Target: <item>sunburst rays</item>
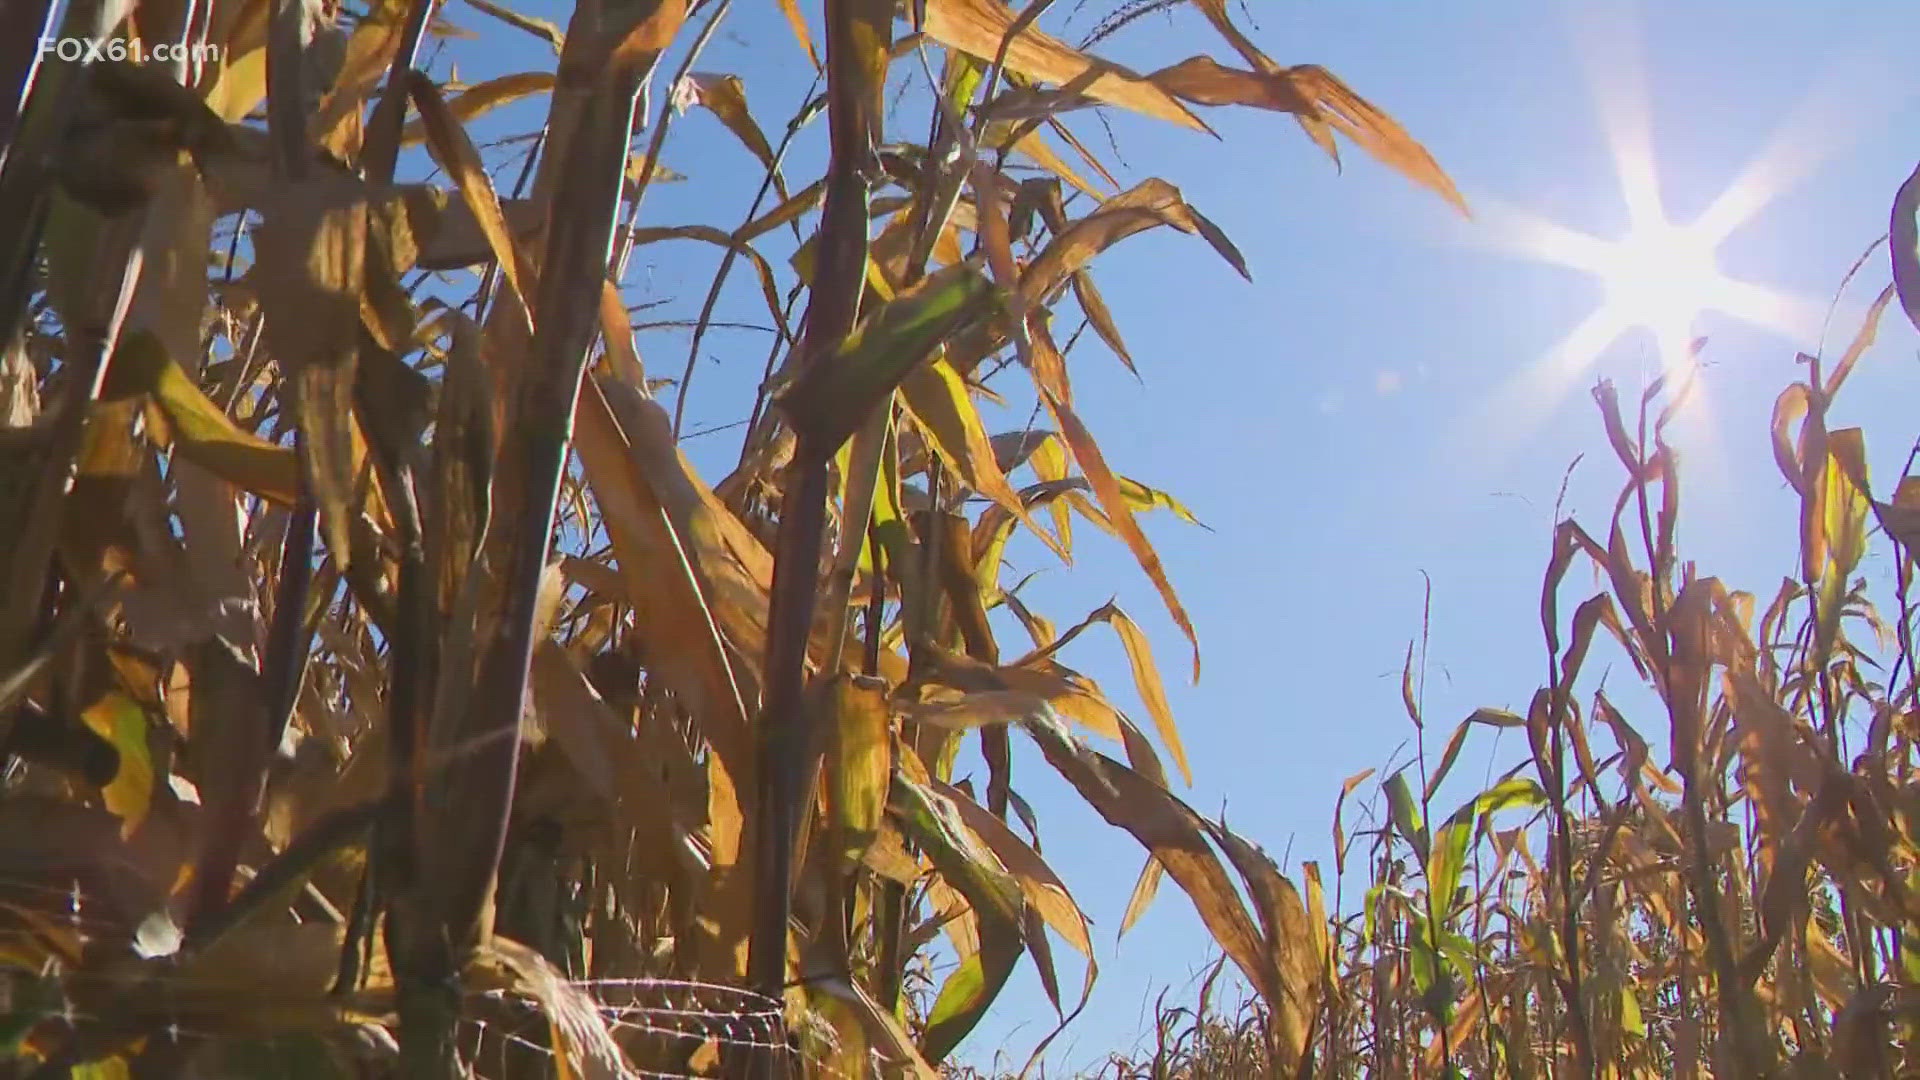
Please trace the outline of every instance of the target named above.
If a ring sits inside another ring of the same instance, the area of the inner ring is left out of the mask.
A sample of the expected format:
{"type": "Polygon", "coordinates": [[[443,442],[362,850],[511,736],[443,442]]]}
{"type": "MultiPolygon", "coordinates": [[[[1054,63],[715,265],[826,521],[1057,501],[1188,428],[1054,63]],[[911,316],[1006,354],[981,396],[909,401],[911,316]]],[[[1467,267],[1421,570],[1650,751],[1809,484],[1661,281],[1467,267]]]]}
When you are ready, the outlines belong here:
{"type": "MultiPolygon", "coordinates": [[[[1476,197],[1481,213],[1479,241],[1511,254],[1582,272],[1600,285],[1600,300],[1546,354],[1514,372],[1476,415],[1465,418],[1469,442],[1480,452],[1507,448],[1539,429],[1572,391],[1622,339],[1651,338],[1656,364],[1633,369],[1644,377],[1687,374],[1695,363],[1690,345],[1706,316],[1735,321],[1783,337],[1794,347],[1810,347],[1827,309],[1823,302],[1735,275],[1723,268],[1719,249],[1738,230],[1857,137],[1872,117],[1861,101],[1885,102],[1888,81],[1885,66],[1848,65],[1846,83],[1830,78],[1812,92],[1777,126],[1763,148],[1691,222],[1675,223],[1663,198],[1652,136],[1653,108],[1634,19],[1616,9],[1583,5],[1570,9],[1572,27],[1627,219],[1625,228],[1607,237],[1585,232],[1496,198],[1476,197]]],[[[1712,432],[1706,395],[1690,394],[1692,418],[1712,432]]]]}

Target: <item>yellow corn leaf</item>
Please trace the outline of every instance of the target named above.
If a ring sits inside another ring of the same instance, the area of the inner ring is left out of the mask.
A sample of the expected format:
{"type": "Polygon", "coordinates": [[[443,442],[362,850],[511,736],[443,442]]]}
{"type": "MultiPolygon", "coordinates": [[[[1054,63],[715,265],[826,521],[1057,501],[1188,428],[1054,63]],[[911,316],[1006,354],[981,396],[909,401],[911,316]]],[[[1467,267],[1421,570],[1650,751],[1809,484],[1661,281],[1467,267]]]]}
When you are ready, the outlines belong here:
{"type": "Polygon", "coordinates": [[[997,466],[989,439],[963,379],[944,358],[938,358],[917,367],[900,383],[901,398],[910,414],[946,462],[953,467],[963,483],[1002,506],[1067,562],[1072,561],[1056,539],[1031,520],[1024,503],[997,466]]]}
{"type": "Polygon", "coordinates": [[[154,768],[148,749],[148,724],[145,712],[137,702],[118,692],[109,692],[82,711],[81,718],[86,725],[114,747],[118,757],[118,767],[111,781],[102,788],[101,795],[107,810],[120,819],[122,836],[130,838],[146,817],[154,790],[154,768]]]}
{"type": "Polygon", "coordinates": [[[843,853],[848,862],[858,862],[878,835],[886,806],[889,781],[892,773],[892,743],[885,685],[881,680],[842,672],[835,675],[826,696],[834,725],[834,741],[831,768],[832,794],[831,807],[842,833],[843,853]]]}
{"type": "Polygon", "coordinates": [[[889,812],[940,872],[940,879],[962,895],[977,919],[978,949],[960,955],[959,967],[947,977],[928,1015],[923,1042],[927,1056],[938,1062],[974,1027],[999,993],[1023,949],[1022,894],[1018,884],[961,819],[952,800],[897,774],[889,792],[889,812]]]}
{"type": "Polygon", "coordinates": [[[1164,868],[1155,856],[1149,854],[1136,881],[1120,924],[1119,935],[1124,936],[1144,913],[1151,904],[1157,893],[1158,888],[1164,874],[1164,868]]]}
{"type": "Polygon", "coordinates": [[[921,1080],[938,1080],[939,1074],[924,1058],[913,1038],[899,1018],[881,1008],[858,982],[835,976],[819,980],[810,984],[818,994],[829,994],[851,1006],[854,1014],[864,1029],[869,1043],[887,1062],[890,1069],[885,1075],[921,1080]]]}
{"type": "Polygon", "coordinates": [[[266,93],[266,48],[256,47],[227,61],[222,67],[214,85],[207,95],[206,104],[218,116],[229,123],[238,123],[259,106],[266,93]]]}
{"type": "Polygon", "coordinates": [[[1146,636],[1130,618],[1114,604],[1110,603],[1101,608],[1105,618],[1119,637],[1126,653],[1136,689],[1154,722],[1162,742],[1167,748],[1186,783],[1191,786],[1192,776],[1185,751],[1169,706],[1146,636]]]}
{"type": "Polygon", "coordinates": [[[1209,528],[1192,513],[1183,503],[1167,492],[1149,487],[1124,475],[1116,478],[1123,496],[1131,508],[1137,511],[1156,509],[1165,509],[1184,522],[1204,528],[1209,528]]]}
{"type": "Polygon", "coordinates": [[[1858,565],[1865,553],[1866,525],[1869,508],[1867,468],[1861,428],[1831,430],[1827,442],[1829,459],[1824,481],[1827,487],[1823,528],[1829,542],[1830,574],[1844,581],[1858,565]]]}
{"type": "Polygon", "coordinates": [[[293,449],[272,444],[236,426],[167,355],[150,331],[136,331],[124,337],[116,350],[113,379],[128,379],[127,392],[150,391],[166,423],[150,428],[157,439],[217,477],[240,488],[283,505],[293,504],[298,484],[298,463],[293,449]]]}

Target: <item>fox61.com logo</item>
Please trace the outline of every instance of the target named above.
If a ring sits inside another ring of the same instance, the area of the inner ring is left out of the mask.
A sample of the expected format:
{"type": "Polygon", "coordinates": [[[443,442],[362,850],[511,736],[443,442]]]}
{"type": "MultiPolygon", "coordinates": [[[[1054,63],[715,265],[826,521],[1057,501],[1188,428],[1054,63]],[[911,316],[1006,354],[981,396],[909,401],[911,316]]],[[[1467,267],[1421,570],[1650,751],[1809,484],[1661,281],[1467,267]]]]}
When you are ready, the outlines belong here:
{"type": "Polygon", "coordinates": [[[117,38],[98,40],[76,37],[53,37],[40,39],[39,50],[42,59],[49,57],[65,62],[98,62],[105,61],[143,63],[147,62],[168,63],[184,61],[194,63],[217,61],[220,57],[220,46],[213,44],[173,42],[147,42],[117,38]]]}

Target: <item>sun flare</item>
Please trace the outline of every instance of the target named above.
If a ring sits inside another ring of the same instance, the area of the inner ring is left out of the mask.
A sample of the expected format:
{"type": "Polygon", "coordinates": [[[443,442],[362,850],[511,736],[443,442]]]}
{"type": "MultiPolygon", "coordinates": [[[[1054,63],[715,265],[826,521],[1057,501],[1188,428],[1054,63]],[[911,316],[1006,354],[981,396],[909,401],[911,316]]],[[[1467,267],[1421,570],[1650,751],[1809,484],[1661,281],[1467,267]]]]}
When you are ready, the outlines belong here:
{"type": "Polygon", "coordinates": [[[1699,314],[1717,301],[1722,280],[1712,242],[1695,231],[1660,222],[1638,226],[1607,252],[1608,257],[1592,268],[1605,291],[1600,311],[1604,317],[1627,328],[1642,327],[1653,333],[1664,365],[1671,368],[1683,359],[1699,314]]]}
{"type": "MultiPolygon", "coordinates": [[[[1724,270],[1719,251],[1730,236],[1859,133],[1859,119],[1840,83],[1818,86],[1780,124],[1761,151],[1691,221],[1675,221],[1664,204],[1651,131],[1654,112],[1632,20],[1583,7],[1572,10],[1578,44],[1625,215],[1624,227],[1603,236],[1577,229],[1495,198],[1479,197],[1478,242],[1525,258],[1578,271],[1598,286],[1598,301],[1542,357],[1514,372],[1472,415],[1461,417],[1460,444],[1474,455],[1510,447],[1546,421],[1619,340],[1640,334],[1651,338],[1654,348],[1639,378],[1686,382],[1697,369],[1693,346],[1708,316],[1768,331],[1802,347],[1816,340],[1827,309],[1822,302],[1735,277],[1724,270]]],[[[1710,428],[1707,400],[1689,393],[1687,409],[1710,428]]]]}
{"type": "Polygon", "coordinates": [[[1662,371],[1670,374],[1686,368],[1702,314],[1714,313],[1787,335],[1802,330],[1810,309],[1805,300],[1728,276],[1720,267],[1718,248],[1745,217],[1713,212],[1688,225],[1670,222],[1652,188],[1651,168],[1643,172],[1617,161],[1628,197],[1630,225],[1617,240],[1603,239],[1518,210],[1494,205],[1500,245],[1538,260],[1590,274],[1602,290],[1599,305],[1556,346],[1543,366],[1562,384],[1584,373],[1619,337],[1641,329],[1652,335],[1662,371]]]}

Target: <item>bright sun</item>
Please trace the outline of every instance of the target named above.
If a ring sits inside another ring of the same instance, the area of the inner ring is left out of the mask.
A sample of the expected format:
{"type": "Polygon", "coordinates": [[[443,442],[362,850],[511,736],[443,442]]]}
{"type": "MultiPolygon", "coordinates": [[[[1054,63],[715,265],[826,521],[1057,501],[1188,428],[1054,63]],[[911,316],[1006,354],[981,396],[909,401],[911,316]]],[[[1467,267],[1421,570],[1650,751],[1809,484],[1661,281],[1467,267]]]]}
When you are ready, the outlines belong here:
{"type": "Polygon", "coordinates": [[[1604,291],[1601,314],[1624,327],[1644,327],[1654,334],[1664,364],[1670,367],[1684,357],[1698,314],[1716,304],[1722,279],[1712,243],[1694,230],[1678,228],[1663,222],[1640,225],[1615,245],[1597,265],[1589,268],[1599,279],[1604,291]]]}
{"type": "MultiPolygon", "coordinates": [[[[1731,278],[1720,269],[1717,249],[1757,206],[1747,205],[1730,212],[1717,205],[1695,222],[1683,226],[1670,222],[1661,204],[1648,152],[1642,148],[1615,142],[1614,155],[1629,213],[1629,226],[1618,240],[1606,240],[1494,202],[1491,221],[1501,246],[1591,275],[1601,287],[1601,303],[1558,344],[1542,371],[1529,373],[1563,383],[1583,373],[1618,337],[1642,329],[1654,338],[1662,370],[1672,373],[1687,366],[1700,315],[1710,311],[1787,335],[1803,330],[1809,310],[1806,302],[1772,289],[1731,278]]],[[[1737,185],[1729,195],[1744,191],[1737,185]]]]}
{"type": "Polygon", "coordinates": [[[1653,338],[1659,364],[1645,375],[1690,373],[1695,363],[1692,346],[1703,314],[1710,312],[1803,343],[1821,326],[1824,304],[1733,277],[1722,270],[1718,250],[1730,235],[1851,137],[1834,95],[1811,95],[1777,130],[1767,146],[1696,219],[1683,225],[1672,221],[1663,203],[1651,138],[1652,111],[1633,27],[1585,6],[1575,9],[1576,33],[1626,213],[1625,228],[1612,240],[1593,235],[1491,198],[1481,197],[1480,238],[1508,251],[1589,274],[1600,287],[1600,301],[1541,360],[1518,371],[1476,417],[1467,418],[1462,434],[1483,448],[1495,429],[1503,432],[1502,441],[1524,435],[1523,428],[1546,419],[1587,371],[1623,336],[1644,332],[1653,338]]]}

